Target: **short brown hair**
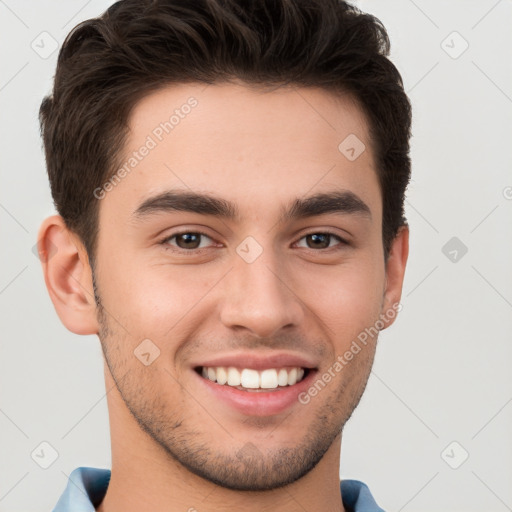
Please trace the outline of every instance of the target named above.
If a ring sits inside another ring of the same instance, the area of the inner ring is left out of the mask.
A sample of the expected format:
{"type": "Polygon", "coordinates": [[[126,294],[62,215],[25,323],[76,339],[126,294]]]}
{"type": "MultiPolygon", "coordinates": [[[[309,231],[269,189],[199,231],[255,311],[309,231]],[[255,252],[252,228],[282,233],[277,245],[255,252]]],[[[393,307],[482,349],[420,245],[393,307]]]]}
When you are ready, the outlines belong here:
{"type": "Polygon", "coordinates": [[[97,238],[99,204],[93,192],[115,173],[126,138],[129,115],[136,102],[151,92],[171,84],[200,82],[211,83],[238,80],[248,84],[313,86],[340,93],[350,93],[367,117],[383,203],[382,234],[385,260],[389,254],[391,243],[401,226],[407,223],[404,214],[405,191],[410,179],[409,141],[411,133],[411,105],[404,91],[400,73],[389,59],[390,43],[386,30],[378,19],[341,0],[121,0],[112,5],[102,16],[79,23],[68,35],[60,50],[52,93],[42,101],[39,116],[52,194],[56,208],[68,227],[80,237],[92,262],[97,238]]]}

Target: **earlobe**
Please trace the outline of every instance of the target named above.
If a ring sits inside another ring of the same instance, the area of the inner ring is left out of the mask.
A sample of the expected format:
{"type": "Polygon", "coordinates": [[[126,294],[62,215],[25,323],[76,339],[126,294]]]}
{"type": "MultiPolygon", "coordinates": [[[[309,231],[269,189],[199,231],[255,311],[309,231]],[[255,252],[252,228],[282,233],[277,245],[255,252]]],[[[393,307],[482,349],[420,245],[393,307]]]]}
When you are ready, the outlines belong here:
{"type": "Polygon", "coordinates": [[[409,250],[409,229],[408,225],[404,225],[399,230],[391,245],[390,252],[386,266],[386,274],[383,304],[381,314],[381,318],[385,325],[384,329],[390,326],[394,321],[400,308],[399,307],[409,250]]]}
{"type": "Polygon", "coordinates": [[[96,316],[96,308],[92,283],[92,275],[86,250],[76,234],[72,233],[65,224],[61,216],[56,215],[45,219],[39,231],[38,238],[38,250],[43,270],[46,286],[57,313],[60,319],[67,329],[76,334],[98,334],[98,328],[96,316]]]}

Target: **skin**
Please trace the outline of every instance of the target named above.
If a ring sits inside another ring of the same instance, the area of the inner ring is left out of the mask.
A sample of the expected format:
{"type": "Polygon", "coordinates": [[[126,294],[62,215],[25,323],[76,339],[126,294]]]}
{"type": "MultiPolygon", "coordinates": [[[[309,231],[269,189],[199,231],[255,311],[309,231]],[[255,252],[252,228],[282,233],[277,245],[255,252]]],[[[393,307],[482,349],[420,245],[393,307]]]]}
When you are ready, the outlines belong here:
{"type": "MultiPolygon", "coordinates": [[[[170,86],[144,97],[132,112],[125,156],[140,147],[154,128],[194,95],[199,104],[122,180],[100,202],[100,227],[93,279],[85,248],[57,215],[46,219],[41,228],[39,250],[42,255],[53,249],[52,256],[43,260],[45,280],[60,320],[75,334],[99,334],[103,350],[112,447],[112,478],[99,511],[248,511],[344,510],[338,484],[342,430],[364,391],[373,361],[377,340],[375,336],[306,406],[298,402],[282,413],[265,416],[245,415],[207,394],[191,366],[198,361],[237,351],[268,354],[279,350],[303,355],[315,361],[321,376],[361,333],[399,302],[408,254],[408,227],[403,227],[393,242],[387,264],[382,249],[382,202],[365,118],[350,98],[333,95],[321,89],[289,88],[264,92],[235,83],[210,85],[188,84],[170,86]],[[134,221],[133,213],[146,198],[172,188],[216,195],[237,204],[242,219],[238,222],[187,212],[159,212],[134,221]],[[297,198],[341,189],[351,191],[369,206],[372,216],[328,214],[279,223],[280,211],[297,198]],[[367,150],[351,162],[337,148],[350,133],[365,143],[367,150]],[[264,250],[254,262],[248,264],[235,250],[250,235],[264,250]],[[143,339],[150,339],[161,352],[148,367],[133,354],[143,339]],[[179,237],[162,244],[162,240],[183,229],[190,233],[204,231],[200,249],[189,250],[179,237]],[[306,235],[328,231],[347,240],[347,245],[332,237],[322,246],[314,245],[306,235]]],[[[395,317],[383,321],[386,329],[395,317]]]]}

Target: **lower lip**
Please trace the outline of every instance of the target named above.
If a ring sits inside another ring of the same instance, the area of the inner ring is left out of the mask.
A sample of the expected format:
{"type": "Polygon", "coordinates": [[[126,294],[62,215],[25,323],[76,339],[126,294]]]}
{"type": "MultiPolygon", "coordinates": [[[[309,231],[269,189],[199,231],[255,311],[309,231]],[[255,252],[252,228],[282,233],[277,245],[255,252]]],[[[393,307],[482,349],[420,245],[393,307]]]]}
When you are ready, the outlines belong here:
{"type": "Polygon", "coordinates": [[[294,404],[300,403],[298,399],[299,394],[307,390],[317,370],[310,370],[305,378],[295,385],[285,387],[270,391],[243,391],[227,385],[222,385],[205,378],[194,372],[197,377],[211,394],[231,407],[246,415],[259,416],[268,416],[278,414],[285,411],[294,404]]]}

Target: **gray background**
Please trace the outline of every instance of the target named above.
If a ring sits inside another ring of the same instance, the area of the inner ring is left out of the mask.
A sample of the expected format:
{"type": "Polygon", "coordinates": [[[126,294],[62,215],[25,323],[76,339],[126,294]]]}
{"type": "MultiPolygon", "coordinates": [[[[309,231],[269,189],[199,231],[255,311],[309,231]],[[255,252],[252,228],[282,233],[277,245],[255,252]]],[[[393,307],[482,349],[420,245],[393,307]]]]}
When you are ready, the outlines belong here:
{"type": "MultiPolygon", "coordinates": [[[[360,405],[344,430],[340,476],[366,481],[379,504],[388,511],[512,511],[512,380],[511,376],[512,278],[512,136],[511,0],[359,1],[356,5],[380,18],[390,33],[393,60],[402,74],[414,111],[412,148],[413,176],[407,196],[406,210],[411,229],[411,248],[402,301],[403,309],[396,324],[382,333],[373,372],[360,405]]],[[[0,0],[0,110],[1,178],[0,201],[1,256],[0,275],[1,352],[0,363],[0,511],[23,512],[51,510],[64,489],[69,473],[77,466],[110,467],[110,445],[101,350],[97,337],[73,335],[62,326],[46,292],[39,261],[33,252],[41,219],[53,212],[37,124],[38,106],[50,87],[58,51],[49,54],[79,21],[101,14],[112,2],[104,0],[55,2],[0,0]],[[51,462],[51,449],[41,442],[48,442],[59,456],[46,470],[38,464],[51,462]],[[30,457],[43,449],[46,458],[30,457]]]]}

